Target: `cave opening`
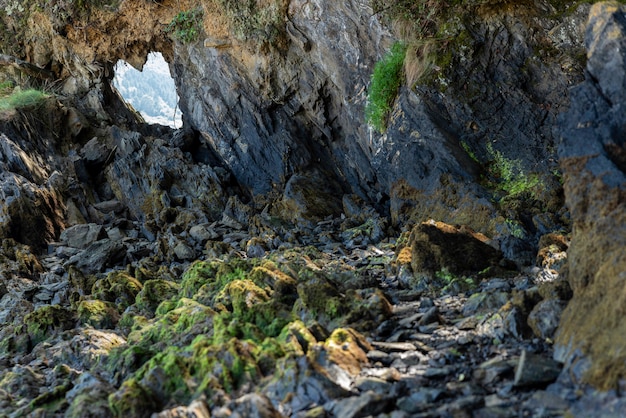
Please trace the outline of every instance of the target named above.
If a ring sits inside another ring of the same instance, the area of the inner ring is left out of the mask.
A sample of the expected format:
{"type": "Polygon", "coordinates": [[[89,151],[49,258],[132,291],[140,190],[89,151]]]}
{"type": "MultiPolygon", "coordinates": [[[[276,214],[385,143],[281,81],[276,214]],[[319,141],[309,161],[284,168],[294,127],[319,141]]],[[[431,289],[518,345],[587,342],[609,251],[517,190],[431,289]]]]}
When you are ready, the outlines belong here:
{"type": "Polygon", "coordinates": [[[177,129],[182,128],[182,113],[178,106],[179,98],[177,94],[175,84],[170,72],[169,67],[163,56],[160,52],[152,52],[147,55],[147,60],[143,67],[142,71],[139,71],[123,60],[118,60],[114,68],[113,86],[120,94],[126,103],[139,113],[148,124],[158,124],[177,129]]]}

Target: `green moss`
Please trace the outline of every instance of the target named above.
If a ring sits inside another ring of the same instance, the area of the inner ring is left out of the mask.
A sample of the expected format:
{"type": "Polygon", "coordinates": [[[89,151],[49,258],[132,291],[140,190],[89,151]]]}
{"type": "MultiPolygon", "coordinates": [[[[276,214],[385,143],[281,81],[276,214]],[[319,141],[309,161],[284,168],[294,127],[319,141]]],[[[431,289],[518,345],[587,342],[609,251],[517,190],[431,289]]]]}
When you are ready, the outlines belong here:
{"type": "Polygon", "coordinates": [[[284,327],[281,333],[277,338],[286,353],[294,353],[298,355],[304,355],[313,344],[317,343],[317,340],[311,332],[302,321],[298,320],[288,323],[288,326],[284,327]]]}
{"type": "Polygon", "coordinates": [[[129,306],[135,302],[136,297],[142,289],[143,286],[137,279],[122,271],[115,271],[110,273],[103,279],[97,280],[92,287],[91,292],[93,298],[114,303],[118,306],[118,311],[123,311],[129,306]]]}
{"type": "MultiPolygon", "coordinates": [[[[215,345],[210,340],[199,338],[192,344],[193,356],[195,360],[194,369],[194,375],[204,380],[208,376],[212,375],[217,377],[222,387],[228,392],[237,388],[243,383],[248,381],[253,382],[260,378],[261,374],[253,354],[257,350],[257,346],[253,343],[249,341],[241,341],[234,338],[221,345],[215,345]]],[[[203,382],[200,386],[207,386],[207,382],[203,382]]]]}
{"type": "Polygon", "coordinates": [[[326,276],[323,272],[307,270],[303,270],[300,275],[299,283],[297,287],[298,294],[302,306],[313,315],[321,322],[327,322],[337,318],[346,313],[348,305],[335,285],[326,276]]]}
{"type": "Polygon", "coordinates": [[[72,401],[64,415],[65,418],[83,418],[85,415],[85,411],[89,411],[95,415],[99,413],[103,416],[112,416],[112,413],[109,407],[108,398],[103,393],[99,393],[96,391],[91,391],[87,392],[83,392],[74,397],[72,401]]]}
{"type": "Polygon", "coordinates": [[[84,300],[79,303],[77,309],[78,318],[80,323],[90,325],[97,329],[108,328],[113,328],[119,320],[120,315],[116,308],[116,305],[111,302],[109,302],[98,300],[84,300]]]}
{"type": "Polygon", "coordinates": [[[193,361],[193,359],[185,355],[178,349],[174,347],[170,347],[165,351],[157,354],[140,368],[136,375],[136,377],[145,387],[156,388],[159,393],[167,394],[170,398],[182,403],[187,403],[191,400],[191,396],[194,392],[190,372],[190,365],[193,361]]]}
{"type": "Polygon", "coordinates": [[[232,312],[233,317],[242,323],[255,325],[264,336],[276,336],[282,329],[292,318],[288,308],[273,299],[271,288],[262,288],[258,286],[250,280],[235,280],[225,286],[216,299],[217,302],[222,304],[228,311],[232,312]]]}
{"type": "Polygon", "coordinates": [[[368,93],[368,101],[365,110],[365,116],[368,123],[374,128],[381,133],[385,131],[387,124],[387,117],[399,89],[402,83],[402,71],[406,50],[406,45],[397,41],[386,56],[375,65],[368,93]]]}
{"type": "Polygon", "coordinates": [[[287,8],[288,2],[280,0],[267,1],[262,3],[252,0],[214,0],[222,10],[224,10],[236,38],[243,41],[251,42],[257,44],[267,44],[276,45],[280,43],[285,34],[285,27],[287,8]]]}
{"type": "Polygon", "coordinates": [[[215,280],[219,268],[222,263],[213,261],[212,262],[202,261],[196,261],[185,271],[182,277],[180,296],[188,298],[192,298],[202,286],[215,280]]]}
{"type": "Polygon", "coordinates": [[[42,91],[34,89],[30,89],[22,90],[18,87],[9,95],[0,96],[0,111],[4,111],[25,108],[30,108],[42,105],[50,96],[42,91]]]}
{"type": "Polygon", "coordinates": [[[136,297],[135,306],[139,309],[152,314],[162,302],[174,297],[178,295],[179,287],[177,283],[161,279],[155,279],[153,280],[149,280],[144,283],[143,287],[136,297]]]}
{"type": "Polygon", "coordinates": [[[105,368],[117,378],[126,377],[137,370],[154,356],[156,351],[139,344],[131,344],[133,345],[119,347],[112,350],[107,360],[105,368]]]}
{"type": "Polygon", "coordinates": [[[503,191],[507,199],[519,197],[523,195],[536,199],[537,195],[537,189],[542,186],[540,180],[537,174],[529,174],[525,173],[521,166],[520,160],[512,160],[505,157],[500,151],[494,150],[492,145],[488,142],[487,150],[493,161],[489,165],[489,170],[490,174],[494,180],[496,187],[503,191]]]}
{"type": "Polygon", "coordinates": [[[47,305],[39,308],[24,317],[24,322],[26,323],[29,336],[33,345],[35,345],[57,332],[73,328],[75,324],[75,318],[73,312],[65,308],[58,305],[47,305]]]}
{"type": "Polygon", "coordinates": [[[66,405],[65,395],[73,386],[70,382],[66,382],[57,386],[56,386],[51,390],[45,392],[38,396],[29,403],[29,406],[33,412],[39,411],[43,412],[45,411],[49,413],[60,412],[59,410],[63,409],[66,405]]]}
{"type": "Polygon", "coordinates": [[[471,148],[465,141],[461,141],[460,143],[462,147],[469,157],[476,163],[480,165],[482,165],[480,161],[477,157],[475,153],[471,148]]]}
{"type": "Polygon", "coordinates": [[[347,305],[347,314],[344,315],[342,325],[348,325],[363,330],[372,330],[379,326],[380,323],[392,316],[392,306],[383,292],[379,289],[348,289],[345,294],[345,298],[347,305]]]}
{"type": "Polygon", "coordinates": [[[477,285],[476,281],[470,277],[460,276],[450,273],[447,269],[443,269],[435,273],[435,279],[439,282],[437,283],[441,288],[441,293],[453,293],[464,292],[470,290],[475,289],[477,285]]]}
{"type": "Polygon", "coordinates": [[[277,363],[277,359],[284,357],[286,353],[284,346],[275,338],[267,338],[258,345],[252,350],[252,354],[260,370],[263,375],[270,375],[274,370],[277,363]]]}
{"type": "Polygon", "coordinates": [[[344,343],[349,341],[351,339],[350,334],[349,334],[343,329],[339,328],[339,329],[334,330],[329,338],[329,340],[333,341],[335,344],[340,345],[344,343]]]}

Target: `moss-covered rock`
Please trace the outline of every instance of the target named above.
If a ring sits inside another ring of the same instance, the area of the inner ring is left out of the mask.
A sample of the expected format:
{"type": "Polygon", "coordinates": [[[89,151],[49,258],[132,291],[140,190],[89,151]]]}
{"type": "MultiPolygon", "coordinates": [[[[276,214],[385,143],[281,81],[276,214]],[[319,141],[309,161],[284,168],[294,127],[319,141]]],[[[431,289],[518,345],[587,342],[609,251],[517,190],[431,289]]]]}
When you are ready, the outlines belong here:
{"type": "Polygon", "coordinates": [[[192,298],[200,288],[202,286],[206,284],[211,280],[215,280],[218,269],[221,262],[216,262],[196,261],[186,270],[182,277],[182,280],[180,286],[180,295],[183,297],[192,298]]]}
{"type": "Polygon", "coordinates": [[[25,317],[24,321],[27,326],[27,331],[33,346],[53,335],[57,332],[67,330],[73,328],[76,322],[75,314],[70,310],[58,305],[47,305],[36,309],[25,317]]]}
{"type": "Polygon", "coordinates": [[[178,295],[179,287],[177,283],[171,281],[160,279],[154,279],[145,282],[141,290],[137,295],[135,305],[138,309],[151,315],[153,315],[157,308],[161,303],[170,299],[178,295]]]}
{"type": "Polygon", "coordinates": [[[78,303],[77,310],[78,319],[81,324],[87,324],[99,329],[106,328],[114,328],[121,317],[114,303],[98,300],[85,300],[78,303]]]}
{"type": "Polygon", "coordinates": [[[352,375],[357,375],[360,371],[362,366],[368,363],[367,352],[372,350],[372,346],[367,341],[364,336],[353,329],[349,328],[337,328],[331,334],[328,339],[324,342],[323,347],[328,354],[328,360],[334,363],[352,375]]]}
{"type": "Polygon", "coordinates": [[[253,268],[250,273],[249,277],[253,282],[266,285],[273,289],[273,297],[279,302],[289,305],[293,305],[298,296],[297,289],[297,282],[293,277],[280,270],[274,262],[266,261],[261,265],[253,268]]]}
{"type": "Polygon", "coordinates": [[[139,418],[148,417],[154,412],[160,410],[160,404],[159,400],[155,398],[154,394],[141,385],[136,379],[131,378],[123,383],[120,389],[110,395],[108,400],[110,409],[114,417],[137,417],[139,418]]]}
{"type": "Polygon", "coordinates": [[[356,329],[364,330],[373,330],[385,320],[392,316],[393,308],[386,295],[379,289],[351,289],[346,292],[346,299],[349,303],[349,312],[346,316],[345,323],[356,329]]]}
{"type": "Polygon", "coordinates": [[[126,272],[120,271],[115,271],[108,274],[105,278],[97,280],[94,284],[91,290],[92,298],[115,303],[120,312],[124,310],[135,302],[136,297],[143,287],[140,281],[130,275],[126,272]]]}
{"type": "MultiPolygon", "coordinates": [[[[271,288],[262,288],[258,286],[251,280],[237,280],[227,284],[216,298],[216,302],[232,313],[232,319],[237,321],[237,323],[249,328],[250,324],[256,326],[263,336],[274,336],[278,335],[284,326],[293,319],[290,311],[290,307],[283,304],[273,298],[273,292],[271,288]]],[[[233,324],[230,327],[232,332],[233,324]]]]}
{"type": "Polygon", "coordinates": [[[347,305],[344,297],[340,292],[336,285],[321,271],[304,270],[300,273],[299,282],[297,288],[299,299],[294,308],[298,316],[306,322],[311,318],[323,324],[327,324],[347,313],[347,305]]]}

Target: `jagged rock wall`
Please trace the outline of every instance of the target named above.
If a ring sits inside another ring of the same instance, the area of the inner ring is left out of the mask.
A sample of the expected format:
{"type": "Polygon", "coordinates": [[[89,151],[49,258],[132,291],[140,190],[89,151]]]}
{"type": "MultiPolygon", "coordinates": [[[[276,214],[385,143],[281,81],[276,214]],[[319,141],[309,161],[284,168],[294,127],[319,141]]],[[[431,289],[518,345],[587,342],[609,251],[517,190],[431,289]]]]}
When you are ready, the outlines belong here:
{"type": "MultiPolygon", "coordinates": [[[[342,211],[341,195],[354,192],[390,216],[395,227],[432,218],[452,223],[468,225],[491,236],[511,237],[511,224],[519,226],[528,242],[560,226],[561,187],[553,173],[556,169],[553,128],[555,115],[568,103],[567,86],[579,79],[580,28],[588,6],[582,5],[572,13],[560,16],[547,0],[518,7],[503,7],[497,2],[472,9],[460,20],[449,23],[448,36],[464,40],[448,44],[450,57],[444,68],[436,68],[433,87],[401,90],[392,110],[387,132],[381,135],[368,127],[363,116],[372,69],[396,38],[365,0],[338,3],[325,0],[285,2],[283,40],[272,46],[235,37],[225,12],[207,4],[202,32],[197,41],[185,44],[169,39],[164,29],[177,12],[198,6],[192,2],[126,0],[115,8],[91,9],[89,16],[62,21],[48,10],[31,14],[24,50],[30,61],[53,69],[63,81],[63,92],[74,97],[79,110],[98,124],[121,123],[135,130],[131,115],[125,114],[108,88],[114,62],[121,58],[140,68],[150,50],[160,50],[171,64],[187,127],[196,131],[213,156],[212,163],[231,171],[247,198],[270,194],[274,213],[283,217],[319,219],[342,211]],[[496,183],[502,180],[483,171],[493,160],[496,151],[541,180],[531,199],[510,199],[505,203],[496,183]]],[[[521,257],[515,243],[509,244],[508,258],[521,257]]]]}
{"type": "Polygon", "coordinates": [[[614,2],[595,4],[590,13],[585,42],[588,52],[587,74],[586,81],[572,89],[572,107],[559,118],[562,140],[559,152],[564,173],[566,202],[572,216],[572,241],[568,252],[567,277],[575,295],[563,315],[557,341],[559,346],[558,357],[568,363],[573,378],[591,383],[604,389],[615,388],[626,376],[626,355],[624,351],[626,330],[623,319],[626,303],[624,299],[626,260],[624,249],[626,244],[626,174],[626,161],[624,147],[624,128],[626,124],[626,36],[625,7],[614,2]]]}
{"type": "Polygon", "coordinates": [[[541,17],[553,9],[547,2],[537,2],[532,7],[507,10],[489,9],[461,26],[468,39],[463,56],[457,56],[441,79],[449,85],[445,95],[434,89],[402,89],[392,111],[388,131],[382,135],[367,128],[363,110],[372,67],[390,45],[394,38],[373,13],[367,1],[330,2],[321,0],[310,2],[291,1],[287,19],[288,46],[284,50],[259,51],[209,32],[207,41],[186,45],[176,44],[174,70],[186,122],[210,143],[238,179],[252,194],[266,193],[277,187],[280,191],[294,174],[316,173],[333,180],[334,190],[356,193],[387,210],[397,224],[435,217],[449,222],[466,224],[491,235],[508,232],[502,226],[506,217],[518,220],[515,211],[502,214],[492,200],[492,193],[480,184],[480,163],[488,162],[487,144],[522,163],[524,170],[541,175],[540,202],[521,222],[531,235],[546,233],[560,222],[556,217],[543,223],[532,218],[560,208],[560,187],[553,174],[556,169],[553,126],[557,112],[568,104],[567,87],[578,79],[582,67],[574,58],[580,51],[581,26],[587,9],[583,6],[566,18],[541,17]],[[461,143],[473,149],[481,162],[473,161],[461,143]],[[542,49],[561,49],[557,58],[542,49]]]}

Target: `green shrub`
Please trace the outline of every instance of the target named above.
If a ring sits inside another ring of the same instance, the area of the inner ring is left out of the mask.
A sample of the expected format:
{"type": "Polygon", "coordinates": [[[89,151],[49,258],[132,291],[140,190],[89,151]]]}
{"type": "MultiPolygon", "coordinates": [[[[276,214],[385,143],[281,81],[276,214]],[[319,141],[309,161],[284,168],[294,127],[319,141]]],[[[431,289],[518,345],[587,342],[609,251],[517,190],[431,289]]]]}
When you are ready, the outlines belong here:
{"type": "Polygon", "coordinates": [[[368,102],[365,109],[365,114],[367,122],[374,128],[382,133],[386,128],[386,121],[387,117],[402,81],[402,72],[404,60],[406,52],[406,46],[402,43],[396,42],[382,60],[375,65],[368,94],[368,102]]]}
{"type": "Polygon", "coordinates": [[[166,32],[170,33],[177,39],[183,43],[188,43],[196,41],[200,33],[200,28],[202,21],[203,11],[199,8],[186,11],[182,11],[176,15],[166,28],[166,32]]]}

